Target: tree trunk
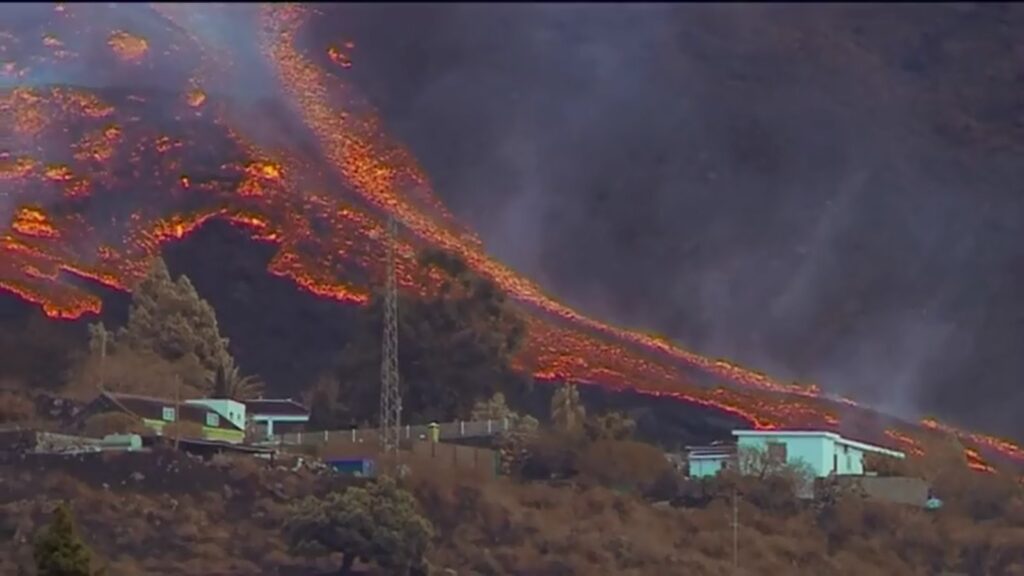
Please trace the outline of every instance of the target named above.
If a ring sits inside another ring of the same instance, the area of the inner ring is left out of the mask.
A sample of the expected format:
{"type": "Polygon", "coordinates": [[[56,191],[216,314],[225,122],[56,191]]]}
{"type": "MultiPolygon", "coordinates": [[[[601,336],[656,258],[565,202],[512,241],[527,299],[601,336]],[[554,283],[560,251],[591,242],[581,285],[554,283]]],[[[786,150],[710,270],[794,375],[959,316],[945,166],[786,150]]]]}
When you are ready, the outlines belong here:
{"type": "Polygon", "coordinates": [[[348,576],[351,572],[354,563],[356,559],[356,555],[350,553],[343,556],[342,563],[341,567],[338,573],[339,576],[348,576]]]}

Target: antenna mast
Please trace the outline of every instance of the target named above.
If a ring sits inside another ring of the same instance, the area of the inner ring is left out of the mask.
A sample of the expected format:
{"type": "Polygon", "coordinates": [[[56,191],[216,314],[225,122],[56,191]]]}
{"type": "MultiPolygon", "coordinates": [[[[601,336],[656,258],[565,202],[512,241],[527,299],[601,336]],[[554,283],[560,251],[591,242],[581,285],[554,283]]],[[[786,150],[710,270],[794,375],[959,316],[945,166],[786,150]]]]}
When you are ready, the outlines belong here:
{"type": "Polygon", "coordinates": [[[394,217],[389,215],[388,222],[384,312],[381,375],[380,418],[380,435],[382,452],[397,457],[400,439],[401,419],[401,399],[399,387],[398,354],[398,305],[395,256],[395,247],[397,239],[397,223],[394,217]]]}

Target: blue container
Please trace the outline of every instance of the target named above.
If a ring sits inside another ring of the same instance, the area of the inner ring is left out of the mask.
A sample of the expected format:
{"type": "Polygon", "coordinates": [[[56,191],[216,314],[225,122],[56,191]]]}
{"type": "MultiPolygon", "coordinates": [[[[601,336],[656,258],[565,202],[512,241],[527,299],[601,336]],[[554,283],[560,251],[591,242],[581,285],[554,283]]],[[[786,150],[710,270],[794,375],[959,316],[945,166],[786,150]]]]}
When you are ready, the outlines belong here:
{"type": "Polygon", "coordinates": [[[369,459],[340,459],[327,461],[326,464],[333,469],[337,473],[362,477],[371,477],[374,471],[373,460],[369,459]]]}

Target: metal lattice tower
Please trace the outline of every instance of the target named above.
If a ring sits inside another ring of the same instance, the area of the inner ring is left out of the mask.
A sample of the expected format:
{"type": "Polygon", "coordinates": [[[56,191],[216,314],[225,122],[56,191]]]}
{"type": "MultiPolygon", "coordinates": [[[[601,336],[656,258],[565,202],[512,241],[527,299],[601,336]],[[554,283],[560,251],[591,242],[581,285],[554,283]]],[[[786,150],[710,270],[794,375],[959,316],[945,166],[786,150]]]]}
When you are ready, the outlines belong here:
{"type": "Polygon", "coordinates": [[[397,456],[399,446],[401,425],[401,397],[399,387],[398,352],[398,302],[396,276],[395,249],[397,238],[397,223],[392,215],[388,220],[388,227],[385,288],[381,375],[380,414],[380,431],[381,447],[384,453],[389,453],[397,456]]]}

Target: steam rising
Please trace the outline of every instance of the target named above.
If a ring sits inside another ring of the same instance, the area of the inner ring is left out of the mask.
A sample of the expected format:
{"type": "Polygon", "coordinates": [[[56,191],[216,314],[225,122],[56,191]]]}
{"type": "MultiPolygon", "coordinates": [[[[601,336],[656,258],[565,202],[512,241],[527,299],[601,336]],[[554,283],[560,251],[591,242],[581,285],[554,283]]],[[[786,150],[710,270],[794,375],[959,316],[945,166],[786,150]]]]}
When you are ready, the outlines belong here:
{"type": "MultiPolygon", "coordinates": [[[[906,413],[932,409],[998,429],[998,418],[977,419],[969,403],[949,398],[969,379],[974,408],[992,408],[977,385],[1000,389],[1024,371],[1024,361],[992,343],[1019,343],[1023,335],[1014,317],[1023,312],[1009,267],[1022,256],[1012,224],[1020,220],[1020,202],[1004,191],[1022,172],[1004,153],[977,154],[978,143],[939,129],[977,112],[978,106],[943,94],[921,103],[932,76],[970,86],[975,70],[947,64],[949,56],[928,44],[891,47],[893,38],[912,38],[953,21],[942,7],[889,14],[857,8],[786,12],[787,8],[724,6],[355,6],[324,7],[305,38],[311,45],[352,43],[344,78],[367,92],[387,123],[423,162],[439,193],[479,231],[491,252],[588,313],[667,335],[707,355],[735,358],[775,374],[816,381],[826,387],[906,413]],[[881,19],[898,23],[897,30],[871,39],[856,31],[881,19]]],[[[177,93],[192,84],[246,103],[285,100],[283,92],[302,95],[303,86],[283,87],[259,54],[254,8],[242,6],[121,5],[93,13],[90,20],[57,25],[39,16],[40,7],[2,7],[5,25],[12,22],[41,44],[19,47],[19,62],[34,63],[1,87],[65,82],[94,86],[144,86],[177,93]],[[109,49],[89,27],[139,33],[160,49],[149,63],[96,66],[109,49]],[[50,34],[77,57],[53,59],[50,34]]],[[[256,143],[279,142],[282,131],[266,117],[253,117],[242,129],[256,143]]],[[[976,117],[974,138],[1017,141],[1018,132],[993,130],[1004,123],[976,117]]],[[[982,37],[999,39],[985,16],[971,16],[982,37]]]]}
{"type": "Polygon", "coordinates": [[[1012,63],[1013,23],[1023,22],[1020,8],[945,6],[886,7],[614,6],[557,5],[496,7],[447,5],[355,8],[321,26],[357,43],[352,75],[370,94],[391,126],[421,158],[445,199],[478,230],[491,251],[588,313],[665,334],[708,355],[736,358],[779,376],[805,379],[906,415],[936,412],[1006,433],[1019,434],[1021,357],[1023,301],[1019,298],[1022,200],[1011,192],[1024,177],[1019,161],[1022,107],[1008,108],[1013,88],[1012,63]]]}

